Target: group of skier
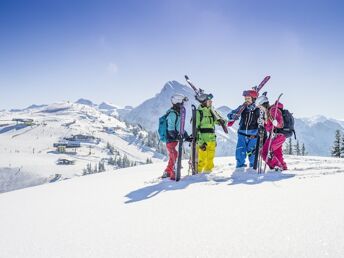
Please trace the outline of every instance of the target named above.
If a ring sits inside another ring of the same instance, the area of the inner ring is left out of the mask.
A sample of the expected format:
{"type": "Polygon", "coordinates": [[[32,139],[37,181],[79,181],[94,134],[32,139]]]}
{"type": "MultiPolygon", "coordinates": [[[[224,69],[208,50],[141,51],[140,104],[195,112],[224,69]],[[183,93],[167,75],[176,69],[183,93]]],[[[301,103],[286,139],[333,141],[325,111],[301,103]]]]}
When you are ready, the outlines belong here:
{"type": "Polygon", "coordinates": [[[163,178],[169,177],[170,179],[178,181],[180,178],[182,142],[187,141],[192,143],[190,164],[192,169],[193,174],[200,173],[211,173],[214,167],[214,161],[216,146],[216,142],[215,125],[221,125],[225,132],[228,132],[226,126],[232,127],[236,120],[239,120],[238,138],[235,155],[236,157],[236,167],[239,171],[243,168],[248,167],[258,171],[258,173],[262,173],[262,160],[264,160],[266,165],[272,170],[281,171],[288,169],[283,157],[282,147],[287,137],[289,137],[294,133],[293,124],[293,117],[288,111],[283,109],[283,104],[279,102],[279,97],[276,102],[271,105],[265,93],[259,94],[260,90],[270,78],[269,76],[265,77],[261,84],[249,90],[243,91],[244,103],[227,115],[227,125],[224,118],[214,110],[212,105],[213,95],[204,93],[204,91],[195,87],[186,75],[187,82],[195,91],[196,95],[196,99],[200,104],[197,109],[193,106],[192,118],[193,122],[193,132],[190,136],[184,129],[185,119],[185,109],[184,105],[189,99],[181,94],[174,94],[171,99],[172,106],[160,120],[159,129],[160,139],[166,143],[169,159],[168,165],[163,174],[163,178]],[[250,164],[246,165],[246,157],[250,164]],[[177,146],[180,146],[177,152],[177,146]]]}

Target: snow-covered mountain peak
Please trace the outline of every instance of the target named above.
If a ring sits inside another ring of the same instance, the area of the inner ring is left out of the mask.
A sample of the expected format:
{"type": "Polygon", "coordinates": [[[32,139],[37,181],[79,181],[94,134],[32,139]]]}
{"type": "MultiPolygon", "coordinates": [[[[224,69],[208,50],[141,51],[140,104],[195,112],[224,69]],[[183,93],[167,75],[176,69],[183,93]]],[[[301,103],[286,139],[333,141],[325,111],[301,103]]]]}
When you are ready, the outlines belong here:
{"type": "Polygon", "coordinates": [[[74,103],[81,104],[89,106],[96,106],[96,104],[95,104],[90,100],[82,98],[79,99],[74,103]]]}
{"type": "Polygon", "coordinates": [[[306,118],[307,121],[311,124],[322,123],[330,119],[322,115],[316,115],[309,118],[306,118]]]}
{"type": "Polygon", "coordinates": [[[108,110],[112,110],[119,109],[119,107],[111,103],[106,102],[102,102],[98,107],[100,109],[108,110]]]}

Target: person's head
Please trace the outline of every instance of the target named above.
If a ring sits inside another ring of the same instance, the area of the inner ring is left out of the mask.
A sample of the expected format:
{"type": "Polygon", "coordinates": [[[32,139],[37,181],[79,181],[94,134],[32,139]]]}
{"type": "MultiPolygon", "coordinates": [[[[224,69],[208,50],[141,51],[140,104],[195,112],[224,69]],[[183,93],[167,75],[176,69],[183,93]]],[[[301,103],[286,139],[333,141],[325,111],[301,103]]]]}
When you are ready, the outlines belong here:
{"type": "Polygon", "coordinates": [[[206,107],[210,107],[212,106],[212,102],[213,96],[212,94],[206,94],[204,93],[200,95],[197,98],[197,99],[201,104],[202,106],[206,107]]]}
{"type": "Polygon", "coordinates": [[[269,108],[270,104],[269,106],[269,101],[267,97],[268,96],[262,95],[260,96],[256,99],[255,103],[258,107],[263,106],[261,107],[269,108]]]}
{"type": "Polygon", "coordinates": [[[174,109],[179,110],[182,104],[183,106],[184,102],[188,101],[188,98],[185,96],[181,94],[174,94],[171,98],[171,102],[173,106],[174,109]]]}
{"type": "Polygon", "coordinates": [[[249,105],[253,103],[254,103],[258,96],[258,92],[254,90],[246,90],[243,93],[244,98],[245,96],[245,102],[249,104],[249,105]]]}

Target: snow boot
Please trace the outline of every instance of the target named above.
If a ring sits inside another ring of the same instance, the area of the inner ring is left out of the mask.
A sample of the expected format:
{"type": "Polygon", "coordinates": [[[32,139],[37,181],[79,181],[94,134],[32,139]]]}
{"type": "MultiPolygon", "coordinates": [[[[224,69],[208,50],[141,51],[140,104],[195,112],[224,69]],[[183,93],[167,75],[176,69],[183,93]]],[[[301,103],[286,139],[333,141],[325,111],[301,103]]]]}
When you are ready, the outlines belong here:
{"type": "Polygon", "coordinates": [[[169,173],[166,171],[164,171],[162,177],[162,178],[166,178],[169,177],[169,173]]]}

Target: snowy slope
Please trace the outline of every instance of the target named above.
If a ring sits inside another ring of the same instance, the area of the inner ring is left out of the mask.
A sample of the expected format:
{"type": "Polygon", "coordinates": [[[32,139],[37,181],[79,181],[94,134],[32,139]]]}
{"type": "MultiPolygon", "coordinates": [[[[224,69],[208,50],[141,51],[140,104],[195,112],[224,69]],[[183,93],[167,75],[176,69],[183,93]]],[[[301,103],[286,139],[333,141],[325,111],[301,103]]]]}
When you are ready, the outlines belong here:
{"type": "Polygon", "coordinates": [[[248,172],[234,172],[234,158],[216,159],[216,171],[209,175],[187,176],[186,163],[181,182],[176,183],[168,180],[160,181],[154,180],[160,175],[165,163],[159,163],[78,178],[2,194],[0,196],[0,226],[1,230],[0,239],[1,257],[12,258],[99,257],[138,257],[142,258],[187,257],[335,257],[344,257],[344,187],[344,160],[340,159],[307,157],[307,158],[287,157],[290,171],[282,174],[272,172],[261,176],[248,172]]]}
{"type": "MultiPolygon", "coordinates": [[[[132,128],[115,118],[100,112],[97,108],[86,105],[67,102],[61,102],[45,106],[28,109],[16,112],[0,112],[0,172],[0,192],[16,189],[54,180],[57,174],[61,175],[62,179],[81,175],[87,164],[91,163],[93,167],[102,160],[110,158],[107,143],[111,144],[121,156],[126,155],[132,162],[145,163],[148,158],[155,162],[165,158],[143,144],[132,134],[132,128]],[[66,154],[59,154],[53,144],[63,140],[63,138],[78,134],[89,135],[100,139],[99,143],[95,142],[81,142],[81,146],[75,155],[74,150],[68,149],[66,154]],[[35,123],[31,126],[17,125],[12,119],[33,119],[35,123]],[[74,160],[76,165],[57,165],[56,161],[61,158],[74,160]]],[[[111,171],[114,167],[107,166],[111,171]]]]}

